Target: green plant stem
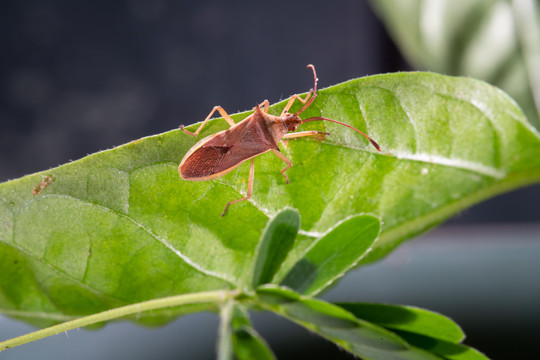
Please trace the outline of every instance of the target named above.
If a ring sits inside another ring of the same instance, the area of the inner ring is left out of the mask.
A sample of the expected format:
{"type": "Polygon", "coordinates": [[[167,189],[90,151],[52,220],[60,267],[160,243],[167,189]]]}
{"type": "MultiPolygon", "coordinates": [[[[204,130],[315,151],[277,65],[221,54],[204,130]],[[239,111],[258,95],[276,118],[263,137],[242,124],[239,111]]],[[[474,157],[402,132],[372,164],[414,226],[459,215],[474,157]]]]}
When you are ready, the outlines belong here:
{"type": "Polygon", "coordinates": [[[222,303],[240,294],[239,290],[220,290],[214,291],[187,294],[168,297],[146,301],[109,310],[99,313],[69,321],[43,329],[27,334],[1,342],[0,343],[0,351],[64,332],[70,330],[94,324],[119,318],[125,316],[134,314],[146,311],[187,304],[200,303],[222,303]]]}
{"type": "Polygon", "coordinates": [[[219,329],[218,344],[217,348],[218,352],[217,357],[218,360],[233,360],[232,328],[232,324],[231,326],[234,304],[232,301],[226,301],[222,306],[220,313],[221,320],[219,329]]]}

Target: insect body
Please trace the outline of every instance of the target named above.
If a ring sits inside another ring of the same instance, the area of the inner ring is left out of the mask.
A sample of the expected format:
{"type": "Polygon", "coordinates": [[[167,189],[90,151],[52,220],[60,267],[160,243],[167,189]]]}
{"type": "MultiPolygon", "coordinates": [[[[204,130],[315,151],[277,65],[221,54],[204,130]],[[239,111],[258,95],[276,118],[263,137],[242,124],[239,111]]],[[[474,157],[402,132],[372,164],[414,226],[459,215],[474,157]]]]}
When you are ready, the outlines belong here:
{"type": "Polygon", "coordinates": [[[281,139],[294,138],[308,136],[324,136],[330,134],[313,130],[309,131],[294,132],[298,126],[306,122],[323,120],[337,123],[349,127],[367,138],[376,149],[380,151],[378,144],[368,136],[359,130],[345,123],[323,117],[314,117],[303,120],[298,116],[310,106],[317,96],[317,78],[314,66],[310,64],[308,68],[312,69],[314,77],[314,86],[303,99],[298,95],[292,95],[279,117],[269,114],[269,102],[266,100],[254,108],[254,113],[238,123],[234,122],[226,112],[219,105],[214,108],[196,131],[192,133],[182,127],[183,131],[196,137],[214,112],[218,111],[231,126],[229,129],[210,135],[193,146],[185,155],[178,168],[180,175],[184,180],[197,181],[204,181],[218,178],[233,170],[247,160],[251,160],[247,196],[227,203],[221,216],[224,216],[229,206],[235,203],[249,199],[252,195],[254,172],[254,158],[259,155],[271,151],[288,165],[280,171],[289,184],[288,178],[285,173],[292,165],[291,161],[279,151],[279,143],[281,139]],[[294,115],[288,112],[296,99],[305,105],[294,115]]]}

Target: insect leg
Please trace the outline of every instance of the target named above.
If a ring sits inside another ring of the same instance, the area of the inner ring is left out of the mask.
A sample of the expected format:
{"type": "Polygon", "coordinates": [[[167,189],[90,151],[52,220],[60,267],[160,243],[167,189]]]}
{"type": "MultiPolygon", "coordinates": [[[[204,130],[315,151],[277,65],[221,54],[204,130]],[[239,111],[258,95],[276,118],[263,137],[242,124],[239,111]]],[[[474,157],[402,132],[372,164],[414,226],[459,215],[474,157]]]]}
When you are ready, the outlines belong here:
{"type": "Polygon", "coordinates": [[[305,104],[308,99],[309,99],[313,92],[313,90],[310,90],[306,95],[304,99],[301,98],[300,95],[296,94],[291,97],[286,105],[283,110],[280,116],[282,116],[287,112],[288,112],[291,107],[296,99],[297,99],[303,104],[305,104]]]}
{"type": "Polygon", "coordinates": [[[250,171],[249,174],[248,183],[247,196],[237,200],[231,201],[226,205],[221,215],[223,217],[225,214],[229,206],[235,203],[247,200],[252,196],[253,185],[254,175],[254,159],[251,159],[250,171]]]}
{"type": "Polygon", "coordinates": [[[263,107],[263,111],[266,113],[268,113],[269,109],[269,102],[268,100],[264,100],[260,105],[259,103],[259,107],[263,107]]]}
{"type": "Polygon", "coordinates": [[[310,131],[306,131],[291,133],[285,134],[282,138],[282,139],[293,138],[312,136],[316,137],[316,139],[320,140],[324,140],[325,136],[330,135],[330,133],[317,131],[316,130],[312,130],[310,131]]]}
{"type": "Polygon", "coordinates": [[[284,172],[291,168],[293,164],[292,163],[285,155],[278,150],[272,149],[272,150],[274,153],[276,155],[281,159],[288,165],[283,169],[281,171],[282,174],[286,180],[287,184],[289,184],[289,180],[287,176],[286,176],[284,172]]]}
{"type": "Polygon", "coordinates": [[[197,136],[204,126],[214,113],[216,111],[218,111],[231,127],[235,125],[235,123],[232,119],[227,113],[221,106],[215,106],[196,131],[194,132],[193,133],[185,129],[183,125],[179,127],[186,133],[193,136],[197,136]]]}

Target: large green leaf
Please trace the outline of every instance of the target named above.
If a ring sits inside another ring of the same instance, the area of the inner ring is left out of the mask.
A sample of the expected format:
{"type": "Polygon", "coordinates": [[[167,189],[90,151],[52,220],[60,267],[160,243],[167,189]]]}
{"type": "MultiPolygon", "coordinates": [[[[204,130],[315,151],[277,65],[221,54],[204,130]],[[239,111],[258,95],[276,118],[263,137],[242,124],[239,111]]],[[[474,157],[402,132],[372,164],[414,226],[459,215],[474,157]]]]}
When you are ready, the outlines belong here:
{"type": "Polygon", "coordinates": [[[540,51],[540,6],[537,0],[514,1],[494,0],[373,0],[372,2],[400,49],[413,66],[422,70],[429,70],[454,75],[466,75],[485,80],[507,91],[522,107],[530,122],[536,127],[540,127],[540,62],[538,58],[540,51]]]}
{"type": "MultiPolygon", "coordinates": [[[[540,139],[513,101],[500,91],[480,81],[422,73],[400,73],[356,79],[320,91],[318,98],[302,116],[306,117],[322,115],[347,122],[372,136],[384,149],[380,154],[362,137],[349,129],[333,123],[311,123],[302,129],[314,128],[331,132],[323,142],[304,138],[288,141],[281,149],[295,164],[288,172],[291,183],[287,186],[279,171],[285,164],[270,152],[256,159],[254,193],[252,199],[232,206],[225,217],[219,217],[226,202],[242,197],[246,190],[248,169],[246,164],[216,181],[190,182],[181,180],[177,172],[178,163],[197,139],[177,130],[146,138],[43,172],[0,184],[0,308],[3,313],[43,325],[127,304],[164,296],[221,289],[250,288],[255,250],[268,219],[287,206],[297,209],[302,216],[302,227],[286,260],[293,264],[302,257],[313,242],[340,221],[354,214],[369,213],[382,219],[381,235],[364,261],[372,261],[385,255],[404,240],[433,226],[464,208],[484,199],[540,179],[540,139]]],[[[139,320],[154,323],[182,313],[204,309],[216,309],[215,305],[200,304],[143,314],[139,320]]],[[[211,120],[199,138],[227,127],[225,120],[211,120]]],[[[284,106],[283,102],[270,108],[275,115],[284,106]]],[[[247,114],[232,116],[237,122],[247,114]]]]}

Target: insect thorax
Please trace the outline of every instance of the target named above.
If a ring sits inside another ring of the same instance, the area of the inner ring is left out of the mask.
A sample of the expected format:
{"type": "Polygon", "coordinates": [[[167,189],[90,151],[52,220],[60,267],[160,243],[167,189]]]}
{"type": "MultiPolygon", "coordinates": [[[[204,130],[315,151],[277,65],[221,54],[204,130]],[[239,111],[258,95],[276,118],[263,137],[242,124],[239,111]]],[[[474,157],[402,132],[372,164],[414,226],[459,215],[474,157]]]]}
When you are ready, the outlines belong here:
{"type": "Polygon", "coordinates": [[[301,120],[298,115],[286,113],[283,120],[288,132],[295,131],[298,126],[300,125],[301,121],[301,120]]]}

